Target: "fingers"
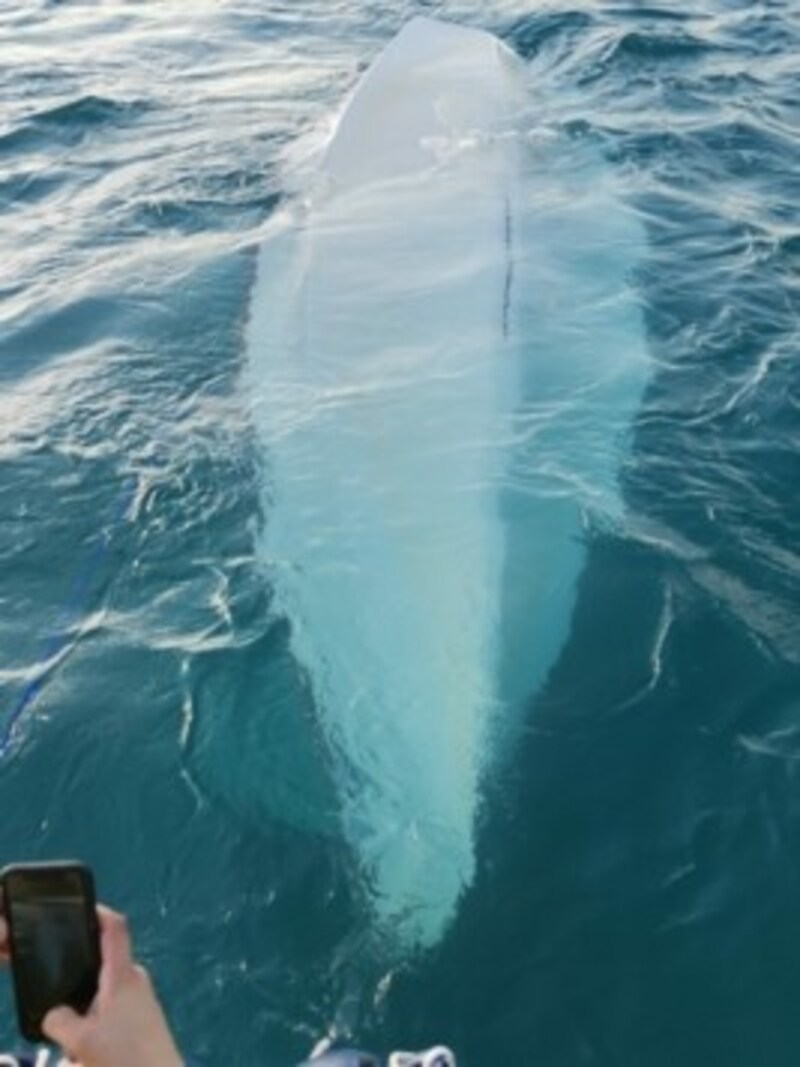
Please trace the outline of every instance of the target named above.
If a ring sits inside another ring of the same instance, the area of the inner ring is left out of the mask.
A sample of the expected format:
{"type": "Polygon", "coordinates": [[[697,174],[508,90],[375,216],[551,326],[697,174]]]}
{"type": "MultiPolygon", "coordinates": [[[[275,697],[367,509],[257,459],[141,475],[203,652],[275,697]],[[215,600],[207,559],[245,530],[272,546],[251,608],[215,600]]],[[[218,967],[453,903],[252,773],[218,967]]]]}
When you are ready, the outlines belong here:
{"type": "Polygon", "coordinates": [[[62,1048],[71,1060],[78,1060],[86,1023],[84,1018],[68,1007],[63,1006],[52,1009],[45,1017],[42,1024],[42,1030],[49,1039],[62,1048]]]}
{"type": "Polygon", "coordinates": [[[110,990],[131,972],[133,964],[130,938],[125,917],[102,905],[98,905],[97,910],[101,934],[101,948],[102,966],[100,978],[100,991],[110,990]]]}

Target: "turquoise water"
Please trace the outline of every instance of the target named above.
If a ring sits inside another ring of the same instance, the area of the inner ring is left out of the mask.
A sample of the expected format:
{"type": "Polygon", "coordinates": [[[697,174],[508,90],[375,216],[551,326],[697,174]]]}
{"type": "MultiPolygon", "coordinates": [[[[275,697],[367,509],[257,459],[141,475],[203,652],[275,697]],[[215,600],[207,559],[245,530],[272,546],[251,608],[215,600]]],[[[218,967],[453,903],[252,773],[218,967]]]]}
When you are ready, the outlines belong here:
{"type": "MultiPolygon", "coordinates": [[[[0,793],[0,860],[76,855],[93,864],[103,898],[130,913],[139,951],[152,970],[184,1047],[202,1061],[284,1065],[300,1059],[326,1033],[385,1048],[447,1040],[470,1067],[514,1061],[547,1065],[790,1065],[800,1044],[796,994],[800,947],[800,805],[795,770],[800,753],[800,569],[798,331],[798,19],[790,4],[700,4],[689,13],[658,5],[417,3],[200,4],[0,4],[0,793]],[[351,855],[333,828],[321,833],[313,814],[333,802],[299,724],[315,711],[290,668],[289,628],[270,614],[271,589],[255,549],[263,520],[263,461],[241,390],[255,250],[283,193],[286,153],[327,122],[363,67],[412,13],[458,18],[497,33],[525,59],[549,129],[570,143],[592,142],[614,163],[648,239],[637,283],[655,372],[637,414],[621,479],[626,521],[592,533],[567,643],[544,689],[527,703],[522,729],[500,777],[489,782],[477,842],[477,877],[444,941],[427,955],[387,967],[368,950],[365,905],[353,888],[351,855]],[[277,806],[294,810],[292,825],[273,816],[277,806]]],[[[9,997],[2,987],[0,1047],[14,1043],[9,997]]]]}

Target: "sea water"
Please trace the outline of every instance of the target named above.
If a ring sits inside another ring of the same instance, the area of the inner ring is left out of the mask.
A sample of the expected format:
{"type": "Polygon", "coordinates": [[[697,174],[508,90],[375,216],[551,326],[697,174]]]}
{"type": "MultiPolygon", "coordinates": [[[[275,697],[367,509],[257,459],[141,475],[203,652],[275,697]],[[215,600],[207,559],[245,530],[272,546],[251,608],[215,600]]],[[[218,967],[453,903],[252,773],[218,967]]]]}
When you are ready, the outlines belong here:
{"type": "MultiPolygon", "coordinates": [[[[788,1065],[798,1058],[800,760],[800,385],[798,381],[798,23],[791,5],[703,2],[684,12],[666,4],[378,3],[60,3],[0,4],[0,860],[77,856],[93,865],[102,898],[125,911],[188,1056],[278,1067],[300,1059],[326,1034],[384,1049],[447,1040],[470,1066],[514,1062],[548,1065],[788,1065]],[[256,548],[269,510],[262,490],[269,473],[243,393],[246,327],[258,247],[304,169],[304,146],[321,137],[359,75],[406,20],[417,13],[452,19],[494,32],[524,59],[532,112],[522,142],[563,146],[564,185],[550,177],[552,196],[566,199],[584,151],[603,153],[647,239],[644,258],[629,283],[641,311],[653,373],[631,427],[617,482],[625,511],[586,525],[582,571],[566,642],[545,684],[527,699],[508,752],[482,794],[474,879],[442,941],[423,954],[382,962],[315,742],[314,697],[293,663],[290,624],[275,615],[269,579],[256,548]]],[[[0,1049],[15,1045],[10,989],[3,983],[0,1049]]]]}

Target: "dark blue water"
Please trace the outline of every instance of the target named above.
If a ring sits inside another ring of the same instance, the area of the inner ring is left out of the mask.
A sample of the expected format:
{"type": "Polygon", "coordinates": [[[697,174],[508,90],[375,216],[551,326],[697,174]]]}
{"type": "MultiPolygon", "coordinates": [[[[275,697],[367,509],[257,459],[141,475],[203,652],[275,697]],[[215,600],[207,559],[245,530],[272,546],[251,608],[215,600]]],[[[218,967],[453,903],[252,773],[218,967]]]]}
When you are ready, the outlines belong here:
{"type": "MultiPolygon", "coordinates": [[[[183,1046],[202,1061],[284,1065],[301,1058],[325,1034],[352,1037],[381,1049],[447,1040],[467,1064],[786,1067],[800,1056],[800,503],[800,220],[800,18],[791,3],[699,3],[686,12],[667,5],[468,3],[208,3],[94,4],[0,1],[0,839],[0,860],[78,855],[94,866],[103,898],[130,913],[139,953],[153,972],[183,1046]],[[365,65],[412,13],[460,19],[497,33],[524,57],[551,124],[566,138],[594,140],[619,169],[649,239],[638,285],[656,371],[638,414],[621,480],[629,517],[622,528],[593,534],[568,643],[544,690],[529,700],[523,733],[501,777],[489,783],[478,840],[478,877],[445,941],[428,955],[387,971],[365,950],[364,918],[341,837],[310,825],[326,789],[314,751],[299,740],[298,717],[313,713],[289,668],[288,628],[269,614],[270,588],[256,557],[262,464],[239,390],[254,248],[281,195],[284,156],[303,135],[325,123],[365,65]],[[275,795],[292,799],[293,825],[273,817],[275,795]]],[[[10,992],[0,989],[0,1047],[14,1043],[10,992]]]]}

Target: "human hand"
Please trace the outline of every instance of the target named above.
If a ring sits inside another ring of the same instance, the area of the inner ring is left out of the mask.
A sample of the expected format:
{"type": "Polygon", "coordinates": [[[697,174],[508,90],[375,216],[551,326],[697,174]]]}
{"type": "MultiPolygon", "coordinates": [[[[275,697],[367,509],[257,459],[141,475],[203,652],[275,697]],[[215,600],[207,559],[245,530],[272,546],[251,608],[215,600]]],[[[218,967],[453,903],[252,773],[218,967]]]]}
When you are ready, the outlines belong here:
{"type": "Polygon", "coordinates": [[[43,1030],[78,1067],[181,1067],[182,1062],[147,972],[133,961],[126,922],[122,916],[102,906],[97,907],[100,922],[102,963],[97,994],[88,1013],[84,1017],[68,1007],[53,1008],[44,1019],[43,1030]]]}
{"type": "MultiPolygon", "coordinates": [[[[0,914],[0,962],[5,962],[9,959],[8,940],[8,928],[5,920],[0,914]]],[[[3,900],[0,896],[0,902],[3,900]]]]}

